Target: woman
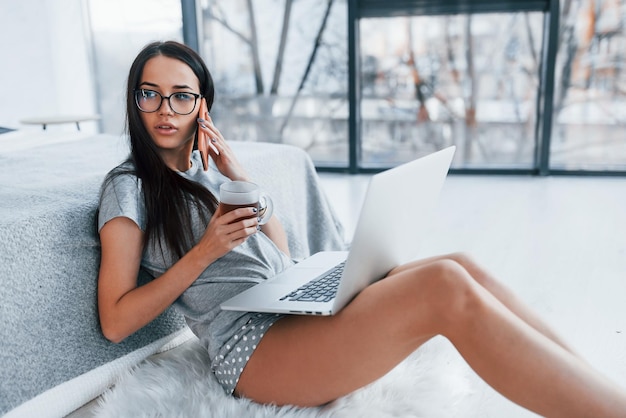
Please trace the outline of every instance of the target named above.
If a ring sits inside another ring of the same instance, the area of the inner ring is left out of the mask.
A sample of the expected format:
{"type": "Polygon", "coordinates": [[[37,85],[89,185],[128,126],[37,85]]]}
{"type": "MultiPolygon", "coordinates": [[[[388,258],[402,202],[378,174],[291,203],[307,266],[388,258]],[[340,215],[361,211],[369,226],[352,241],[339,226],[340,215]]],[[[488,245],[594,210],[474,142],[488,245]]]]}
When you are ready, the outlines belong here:
{"type": "Polygon", "coordinates": [[[211,76],[198,54],[181,44],[167,42],[150,44],[140,52],[131,67],[128,80],[127,113],[131,150],[130,160],[113,170],[103,184],[99,216],[102,259],[98,282],[98,303],[103,334],[116,343],[142,328],[173,303],[186,316],[188,324],[209,352],[212,370],[226,391],[258,402],[306,406],[321,405],[364,386],[385,374],[431,337],[442,334],[450,340],[475,371],[500,393],[517,403],[544,416],[626,416],[626,394],[594,371],[493,277],[462,253],[426,259],[394,268],[388,276],[365,289],[337,315],[330,317],[307,317],[220,311],[220,302],[291,265],[285,233],[275,216],[260,229],[254,209],[242,208],[222,215],[215,195],[220,183],[230,180],[251,180],[206,112],[198,113],[203,99],[210,110],[214,94],[211,76]],[[207,134],[210,146],[205,149],[219,170],[204,172],[200,152],[194,151],[197,133],[207,134]],[[140,266],[151,272],[156,279],[138,288],[136,279],[140,266]]]}

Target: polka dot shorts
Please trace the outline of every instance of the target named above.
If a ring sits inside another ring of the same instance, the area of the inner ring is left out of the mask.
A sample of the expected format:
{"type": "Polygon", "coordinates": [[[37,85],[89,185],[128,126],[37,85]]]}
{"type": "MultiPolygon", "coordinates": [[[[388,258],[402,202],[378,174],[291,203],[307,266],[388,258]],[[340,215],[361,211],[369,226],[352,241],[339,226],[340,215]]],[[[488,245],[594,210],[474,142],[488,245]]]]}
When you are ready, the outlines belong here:
{"type": "Polygon", "coordinates": [[[248,361],[265,333],[278,319],[283,317],[279,314],[255,313],[230,339],[226,341],[211,364],[212,369],[218,381],[222,386],[227,394],[230,395],[234,392],[240,376],[248,361]]]}

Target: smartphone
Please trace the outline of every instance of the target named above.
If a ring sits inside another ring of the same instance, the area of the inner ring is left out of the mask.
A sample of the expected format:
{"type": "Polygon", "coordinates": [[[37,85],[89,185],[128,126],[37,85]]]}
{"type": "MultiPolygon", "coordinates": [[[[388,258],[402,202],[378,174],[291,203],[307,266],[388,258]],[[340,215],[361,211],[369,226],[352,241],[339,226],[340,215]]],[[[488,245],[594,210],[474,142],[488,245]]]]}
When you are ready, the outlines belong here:
{"type": "MultiPolygon", "coordinates": [[[[200,153],[202,161],[204,171],[208,171],[208,138],[206,133],[198,128],[198,149],[200,153]]],[[[199,117],[205,119],[207,118],[208,111],[206,101],[203,97],[200,104],[199,117]]]]}

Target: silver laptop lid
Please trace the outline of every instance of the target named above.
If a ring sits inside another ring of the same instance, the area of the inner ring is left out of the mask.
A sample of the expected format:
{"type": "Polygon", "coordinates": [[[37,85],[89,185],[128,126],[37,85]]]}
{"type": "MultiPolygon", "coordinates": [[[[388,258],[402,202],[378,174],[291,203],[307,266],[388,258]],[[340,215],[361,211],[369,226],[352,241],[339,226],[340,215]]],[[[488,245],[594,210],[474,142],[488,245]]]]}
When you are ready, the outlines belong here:
{"type": "Polygon", "coordinates": [[[360,291],[374,281],[383,277],[394,267],[415,259],[419,256],[419,247],[427,226],[435,214],[440,192],[448,172],[456,147],[453,146],[372,176],[365,197],[345,267],[344,276],[350,276],[351,280],[341,280],[334,306],[343,306],[360,291]]]}

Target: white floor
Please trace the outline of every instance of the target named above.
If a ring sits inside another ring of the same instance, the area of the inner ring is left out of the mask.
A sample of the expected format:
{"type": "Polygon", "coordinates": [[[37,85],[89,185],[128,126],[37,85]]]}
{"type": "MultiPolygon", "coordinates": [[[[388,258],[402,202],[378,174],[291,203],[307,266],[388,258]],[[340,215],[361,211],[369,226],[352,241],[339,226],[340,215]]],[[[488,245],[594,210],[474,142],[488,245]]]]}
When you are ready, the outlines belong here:
{"type": "MultiPolygon", "coordinates": [[[[511,288],[561,334],[567,342],[595,367],[619,385],[626,388],[626,250],[626,178],[591,177],[468,176],[450,175],[447,180],[440,201],[439,211],[423,240],[421,252],[424,256],[456,251],[469,251],[511,288]]],[[[369,177],[362,175],[355,176],[321,173],[322,183],[338,215],[345,225],[347,236],[351,237],[369,177]]],[[[537,416],[516,406],[499,395],[477,378],[473,384],[481,413],[471,416],[512,418],[537,416]]],[[[419,216],[419,208],[404,208],[413,211],[419,216]]]]}

